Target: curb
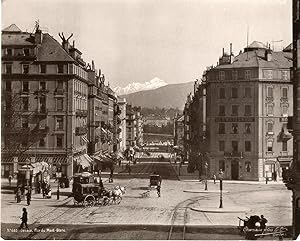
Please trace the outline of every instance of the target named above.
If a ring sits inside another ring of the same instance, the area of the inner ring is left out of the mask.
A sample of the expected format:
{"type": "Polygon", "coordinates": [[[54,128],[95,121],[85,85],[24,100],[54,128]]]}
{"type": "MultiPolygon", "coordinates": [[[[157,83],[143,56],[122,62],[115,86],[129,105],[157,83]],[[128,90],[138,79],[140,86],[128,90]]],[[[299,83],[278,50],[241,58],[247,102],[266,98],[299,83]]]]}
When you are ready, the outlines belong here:
{"type": "Polygon", "coordinates": [[[251,210],[249,209],[251,208],[242,208],[238,207],[234,208],[221,208],[209,207],[203,208],[191,208],[191,210],[200,212],[213,213],[244,213],[251,210]]]}
{"type": "MultiPolygon", "coordinates": [[[[192,193],[220,193],[220,191],[218,190],[211,190],[213,191],[206,190],[208,191],[202,190],[183,190],[183,192],[192,193]]],[[[222,193],[229,193],[229,191],[222,191],[222,193]]]]}

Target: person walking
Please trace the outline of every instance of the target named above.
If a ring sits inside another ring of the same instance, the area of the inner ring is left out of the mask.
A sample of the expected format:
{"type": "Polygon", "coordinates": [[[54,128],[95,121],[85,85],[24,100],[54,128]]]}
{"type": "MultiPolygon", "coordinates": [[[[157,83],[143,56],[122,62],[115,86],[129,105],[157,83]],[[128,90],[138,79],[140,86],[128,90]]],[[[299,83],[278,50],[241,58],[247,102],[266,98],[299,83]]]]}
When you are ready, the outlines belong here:
{"type": "Polygon", "coordinates": [[[30,188],[29,188],[26,195],[27,199],[27,204],[29,207],[31,200],[31,192],[30,188]]]}
{"type": "Polygon", "coordinates": [[[19,228],[20,229],[22,229],[24,225],[25,225],[25,226],[28,230],[27,220],[28,222],[28,214],[26,208],[23,208],[23,213],[21,218],[22,222],[19,228]]]}
{"type": "Polygon", "coordinates": [[[158,197],[161,197],[161,183],[159,180],[157,187],[157,193],[158,197]]]}
{"type": "Polygon", "coordinates": [[[12,177],[12,175],[9,175],[8,179],[9,183],[10,188],[11,187],[12,177]]]}
{"type": "Polygon", "coordinates": [[[216,184],[216,175],[214,173],[213,178],[214,184],[216,184]]]}
{"type": "Polygon", "coordinates": [[[17,203],[20,203],[21,201],[21,191],[19,187],[17,188],[16,197],[17,203]]]}

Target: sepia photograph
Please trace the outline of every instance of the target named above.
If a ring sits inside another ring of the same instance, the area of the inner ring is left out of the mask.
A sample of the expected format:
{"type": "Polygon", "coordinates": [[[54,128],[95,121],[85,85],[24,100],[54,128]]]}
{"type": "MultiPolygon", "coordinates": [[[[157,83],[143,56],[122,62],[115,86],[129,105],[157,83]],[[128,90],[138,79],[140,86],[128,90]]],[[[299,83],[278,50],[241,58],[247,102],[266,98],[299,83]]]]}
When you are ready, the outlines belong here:
{"type": "Polygon", "coordinates": [[[300,240],[300,0],[1,0],[1,153],[1,238],[5,240],[264,240],[300,240]]]}

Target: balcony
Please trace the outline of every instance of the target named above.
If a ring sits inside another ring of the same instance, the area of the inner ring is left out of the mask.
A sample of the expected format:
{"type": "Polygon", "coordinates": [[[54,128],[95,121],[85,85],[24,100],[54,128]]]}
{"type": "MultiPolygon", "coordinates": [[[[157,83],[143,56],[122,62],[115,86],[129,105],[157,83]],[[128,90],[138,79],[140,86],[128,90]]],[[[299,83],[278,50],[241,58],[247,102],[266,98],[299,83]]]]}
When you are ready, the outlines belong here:
{"type": "Polygon", "coordinates": [[[48,109],[43,107],[39,109],[36,109],[35,114],[39,116],[46,116],[48,113],[48,109]]]}
{"type": "Polygon", "coordinates": [[[87,117],[88,115],[88,111],[86,110],[76,110],[76,116],[79,117],[87,117]]]}
{"type": "Polygon", "coordinates": [[[75,131],[75,135],[78,136],[79,136],[83,135],[87,133],[87,128],[85,127],[76,127],[75,131]]]}
{"type": "Polygon", "coordinates": [[[244,158],[243,156],[243,152],[235,151],[231,152],[224,152],[224,158],[244,158]]]}
{"type": "Polygon", "coordinates": [[[54,93],[54,95],[64,95],[64,90],[62,89],[56,89],[54,93]]]}
{"type": "Polygon", "coordinates": [[[7,55],[2,56],[2,60],[5,61],[33,61],[37,59],[37,58],[36,54],[31,53],[29,54],[20,53],[16,55],[5,54],[7,55]]]}
{"type": "Polygon", "coordinates": [[[33,92],[35,93],[33,94],[38,95],[43,95],[48,93],[49,91],[49,89],[39,89],[33,92]]]}

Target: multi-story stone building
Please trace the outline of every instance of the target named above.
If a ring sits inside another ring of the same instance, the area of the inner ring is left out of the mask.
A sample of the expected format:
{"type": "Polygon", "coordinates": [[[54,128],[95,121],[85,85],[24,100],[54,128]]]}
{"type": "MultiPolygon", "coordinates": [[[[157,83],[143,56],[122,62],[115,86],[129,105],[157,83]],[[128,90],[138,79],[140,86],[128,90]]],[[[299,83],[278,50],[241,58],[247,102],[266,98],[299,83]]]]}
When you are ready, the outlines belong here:
{"type": "Polygon", "coordinates": [[[119,98],[118,101],[118,103],[121,113],[119,117],[119,127],[121,130],[120,134],[119,132],[119,138],[118,136],[120,143],[120,151],[122,151],[122,152],[126,150],[126,99],[124,98],[119,98]]]}
{"type": "Polygon", "coordinates": [[[141,114],[141,107],[132,107],[131,105],[127,105],[126,108],[126,147],[142,146],[143,142],[143,122],[141,114]]]}
{"type": "Polygon", "coordinates": [[[72,35],[67,39],[61,33],[62,44],[60,44],[50,35],[41,31],[37,25],[34,33],[23,32],[14,24],[2,30],[2,95],[7,97],[2,102],[4,129],[2,140],[2,175],[17,173],[19,167],[25,164],[36,162],[45,161],[52,167],[49,171],[55,171],[58,166],[64,174],[71,176],[75,173],[91,166],[92,160],[87,154],[88,132],[87,122],[88,118],[88,87],[89,81],[87,67],[81,56],[82,54],[74,45],[70,45],[69,40],[72,35]],[[20,98],[22,115],[17,122],[15,128],[21,132],[26,128],[37,126],[40,131],[47,129],[47,135],[29,145],[30,138],[23,142],[24,151],[12,156],[8,155],[10,147],[11,133],[8,132],[10,119],[8,113],[12,112],[11,100],[12,95],[20,98]]]}
{"type": "Polygon", "coordinates": [[[192,97],[192,93],[191,93],[189,94],[188,94],[186,103],[185,104],[183,112],[184,119],[183,124],[184,122],[184,158],[185,160],[189,160],[190,159],[191,151],[191,119],[190,121],[191,115],[191,109],[192,97]]]}
{"type": "Polygon", "coordinates": [[[294,144],[293,161],[290,166],[289,174],[287,178],[287,184],[288,189],[292,190],[292,203],[293,207],[292,218],[292,222],[293,238],[295,241],[300,234],[300,108],[298,99],[300,95],[299,89],[300,81],[300,0],[293,0],[293,41],[292,45],[293,53],[293,58],[292,79],[294,91],[293,93],[294,103],[293,130],[294,144]]]}
{"type": "Polygon", "coordinates": [[[230,47],[230,54],[223,53],[218,65],[208,70],[204,76],[206,80],[207,117],[208,143],[208,150],[210,159],[209,167],[211,173],[217,173],[221,168],[224,172],[224,178],[246,180],[260,180],[281,178],[283,168],[287,166],[292,157],[292,137],[287,128],[287,120],[293,113],[293,100],[292,96],[293,88],[290,78],[290,68],[292,64],[292,53],[283,51],[276,53],[263,44],[255,41],[237,56],[233,58],[230,47]]]}
{"type": "Polygon", "coordinates": [[[174,119],[174,146],[177,146],[183,150],[184,142],[184,116],[182,115],[177,114],[174,119]]]}

